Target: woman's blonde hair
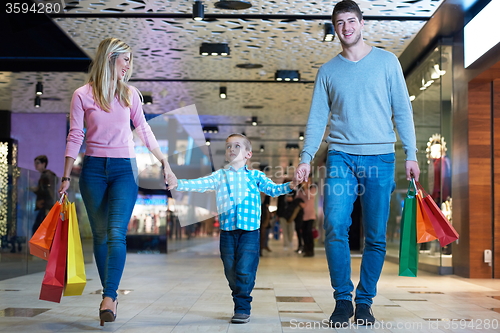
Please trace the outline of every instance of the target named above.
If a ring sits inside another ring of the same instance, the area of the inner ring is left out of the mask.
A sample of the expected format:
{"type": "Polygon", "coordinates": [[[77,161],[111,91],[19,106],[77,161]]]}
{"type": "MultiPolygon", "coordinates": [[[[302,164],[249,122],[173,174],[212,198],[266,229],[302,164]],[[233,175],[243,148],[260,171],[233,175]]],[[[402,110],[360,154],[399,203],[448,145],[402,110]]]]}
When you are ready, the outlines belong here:
{"type": "Polygon", "coordinates": [[[94,100],[104,111],[109,112],[113,99],[117,96],[120,103],[125,107],[131,106],[131,97],[127,83],[132,73],[133,65],[133,60],[132,51],[129,45],[116,38],[107,38],[100,42],[97,51],[96,56],[90,67],[89,77],[87,83],[91,83],[94,100]],[[117,57],[123,53],[130,53],[129,69],[126,73],[122,80],[118,80],[116,76],[116,70],[115,66],[117,57]]]}

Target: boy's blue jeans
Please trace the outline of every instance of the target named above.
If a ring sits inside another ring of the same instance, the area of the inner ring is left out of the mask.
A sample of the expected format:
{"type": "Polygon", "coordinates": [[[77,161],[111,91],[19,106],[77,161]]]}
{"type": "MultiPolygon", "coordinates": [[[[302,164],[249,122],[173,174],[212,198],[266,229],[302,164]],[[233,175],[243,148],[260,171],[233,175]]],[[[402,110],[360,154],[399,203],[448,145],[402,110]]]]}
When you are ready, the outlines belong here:
{"type": "Polygon", "coordinates": [[[220,236],[220,252],[224,268],[224,272],[229,284],[231,290],[234,303],[234,313],[250,314],[252,297],[250,295],[255,284],[256,274],[259,261],[260,241],[260,230],[248,231],[239,229],[232,231],[221,231],[220,236]]]}
{"type": "Polygon", "coordinates": [[[371,305],[376,293],[376,286],[380,276],[385,258],[386,248],[386,231],[390,208],[390,202],[391,194],[395,188],[394,174],[395,170],[395,153],[379,155],[353,155],[337,151],[329,151],[327,159],[327,172],[324,190],[325,197],[324,204],[325,218],[324,222],[325,234],[325,247],[330,274],[331,284],[334,289],[334,299],[339,300],[352,300],[352,292],[354,288],[351,278],[351,266],[348,233],[352,221],[351,216],[353,205],[359,194],[361,203],[363,230],[365,239],[360,274],[360,280],[356,290],[355,302],[371,305]]]}
{"type": "Polygon", "coordinates": [[[125,158],[109,158],[85,156],[80,177],[80,190],[87,212],[93,235],[93,246],[96,263],[103,288],[103,297],[110,297],[116,300],[118,287],[124,269],[126,254],[126,237],[127,227],[138,195],[138,186],[134,177],[136,165],[135,159],[125,158]]]}

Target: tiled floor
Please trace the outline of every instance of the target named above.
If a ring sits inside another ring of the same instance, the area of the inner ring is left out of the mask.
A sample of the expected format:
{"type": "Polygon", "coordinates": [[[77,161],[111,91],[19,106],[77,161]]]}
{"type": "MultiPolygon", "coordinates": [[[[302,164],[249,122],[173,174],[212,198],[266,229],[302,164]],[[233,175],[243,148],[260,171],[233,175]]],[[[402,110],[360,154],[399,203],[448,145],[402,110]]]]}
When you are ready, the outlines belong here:
{"type": "MultiPolygon", "coordinates": [[[[87,265],[88,282],[83,295],[75,297],[63,297],[60,304],[37,300],[43,273],[37,273],[0,282],[0,332],[90,332],[94,331],[135,332],[312,332],[335,331],[325,325],[334,306],[324,251],[318,249],[315,258],[303,258],[293,252],[285,252],[275,240],[270,243],[273,253],[266,252],[260,263],[254,295],[251,323],[240,325],[228,323],[232,313],[232,302],[219,258],[217,238],[211,242],[200,244],[165,255],[155,254],[129,254],[126,268],[121,285],[117,321],[100,328],[97,315],[100,296],[98,292],[100,285],[94,265],[87,265]]],[[[397,264],[386,262],[372,310],[379,321],[371,328],[353,326],[336,331],[352,332],[500,332],[500,280],[472,280],[451,276],[438,276],[423,272],[416,278],[397,277],[397,264]]],[[[360,258],[353,257],[353,279],[358,279],[360,258]]]]}

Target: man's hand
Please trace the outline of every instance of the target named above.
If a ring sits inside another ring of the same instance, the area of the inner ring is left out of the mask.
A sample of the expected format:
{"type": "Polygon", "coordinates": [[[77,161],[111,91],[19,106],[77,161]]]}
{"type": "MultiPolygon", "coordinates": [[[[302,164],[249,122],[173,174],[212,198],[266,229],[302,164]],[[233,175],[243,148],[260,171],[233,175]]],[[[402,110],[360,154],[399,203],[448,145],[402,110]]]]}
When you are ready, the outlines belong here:
{"type": "Polygon", "coordinates": [[[407,160],[405,164],[406,170],[406,174],[407,180],[411,180],[411,178],[414,178],[416,182],[417,181],[419,180],[420,170],[418,164],[418,162],[409,160],[407,160]]]}
{"type": "Polygon", "coordinates": [[[305,181],[308,177],[310,173],[310,164],[304,163],[300,163],[296,170],[293,180],[293,182],[295,182],[299,184],[305,181]]]}

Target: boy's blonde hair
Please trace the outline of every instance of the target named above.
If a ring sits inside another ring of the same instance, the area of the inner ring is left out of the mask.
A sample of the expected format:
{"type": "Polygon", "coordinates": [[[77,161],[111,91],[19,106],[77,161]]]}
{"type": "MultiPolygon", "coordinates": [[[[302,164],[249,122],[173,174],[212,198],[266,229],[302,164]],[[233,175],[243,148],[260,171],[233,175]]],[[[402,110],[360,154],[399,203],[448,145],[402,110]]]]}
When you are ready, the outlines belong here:
{"type": "Polygon", "coordinates": [[[238,133],[232,133],[227,137],[226,141],[226,143],[228,139],[232,137],[239,137],[243,139],[244,143],[246,149],[251,152],[252,150],[252,145],[250,141],[245,135],[238,133]]]}
{"type": "Polygon", "coordinates": [[[132,50],[128,44],[116,38],[107,38],[100,42],[97,51],[96,56],[91,64],[89,76],[87,83],[91,84],[95,102],[106,112],[110,112],[110,106],[116,95],[119,101],[122,106],[127,107],[131,106],[131,96],[127,82],[132,74],[133,64],[133,59],[132,50]],[[117,80],[115,71],[116,58],[122,53],[130,53],[129,69],[122,80],[117,80]]]}

